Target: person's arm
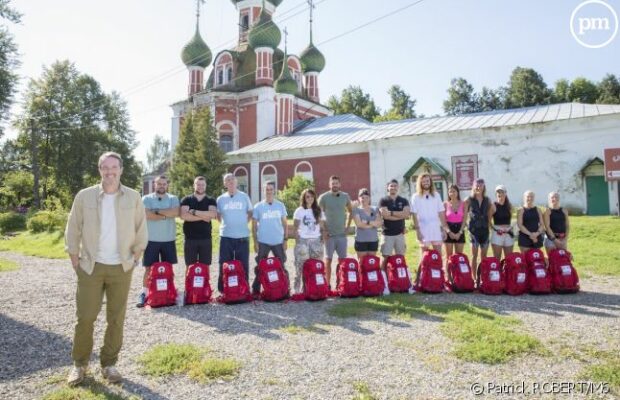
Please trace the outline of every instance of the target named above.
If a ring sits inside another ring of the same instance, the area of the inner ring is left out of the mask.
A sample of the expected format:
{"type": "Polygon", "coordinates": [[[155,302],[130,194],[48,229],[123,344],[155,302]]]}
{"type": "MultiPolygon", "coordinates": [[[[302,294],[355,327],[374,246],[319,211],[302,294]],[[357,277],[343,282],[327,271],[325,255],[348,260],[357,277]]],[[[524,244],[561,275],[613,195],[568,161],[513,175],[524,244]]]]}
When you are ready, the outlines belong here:
{"type": "Polygon", "coordinates": [[[541,210],[537,206],[537,211],[539,218],[539,225],[537,230],[535,233],[535,235],[537,238],[545,232],[545,229],[543,217],[541,210]]]}
{"type": "Polygon", "coordinates": [[[147,246],[148,240],[148,233],[147,229],[146,216],[144,206],[140,198],[138,197],[136,202],[135,221],[135,232],[136,230],[135,240],[131,250],[133,254],[134,260],[134,266],[136,265],[143,253],[147,246]]]}
{"type": "Polygon", "coordinates": [[[299,234],[299,229],[300,221],[299,219],[295,219],[293,220],[294,232],[294,238],[297,242],[300,239],[299,234]]]}
{"type": "Polygon", "coordinates": [[[211,208],[207,211],[192,210],[192,213],[201,220],[208,222],[212,220],[213,219],[217,218],[217,212],[212,205],[208,207],[211,208]]]}
{"type": "Polygon", "coordinates": [[[369,221],[363,221],[360,216],[360,213],[358,212],[354,212],[353,214],[352,212],[353,218],[353,220],[357,228],[369,228],[370,226],[368,222],[369,221]]]}
{"type": "Polygon", "coordinates": [[[195,222],[200,221],[203,219],[202,218],[190,212],[190,206],[188,205],[182,205],[181,208],[180,218],[184,221],[191,222],[195,222]]]}
{"type": "Polygon", "coordinates": [[[469,204],[466,200],[463,205],[463,220],[461,224],[460,234],[463,234],[465,231],[467,227],[469,212],[469,204]]]}
{"type": "Polygon", "coordinates": [[[350,227],[353,219],[352,206],[352,204],[350,200],[349,200],[346,205],[346,211],[347,209],[348,217],[346,226],[347,232],[350,227]]]}
{"type": "Polygon", "coordinates": [[[375,220],[372,221],[371,224],[373,227],[378,228],[382,227],[384,222],[383,221],[381,214],[382,213],[377,212],[375,220]]]}
{"type": "Polygon", "coordinates": [[[283,247],[285,251],[287,249],[288,233],[288,221],[286,216],[283,216],[281,220],[282,221],[283,231],[283,247]]]}
{"type": "Polygon", "coordinates": [[[389,208],[385,207],[381,207],[380,209],[380,213],[383,219],[386,220],[394,220],[396,219],[392,216],[392,212],[387,209],[389,208]]]}
{"type": "Polygon", "coordinates": [[[526,235],[530,236],[531,234],[527,228],[523,225],[523,215],[524,209],[520,207],[517,213],[517,224],[519,231],[526,235]]]}
{"type": "Polygon", "coordinates": [[[493,228],[493,216],[495,212],[496,209],[494,203],[490,201],[489,202],[491,205],[488,210],[487,215],[488,221],[488,225],[492,230],[493,228]]]}
{"type": "Polygon", "coordinates": [[[403,220],[409,218],[411,211],[410,206],[405,206],[402,211],[394,211],[392,214],[394,220],[403,220]]]}
{"type": "Polygon", "coordinates": [[[83,213],[80,193],[78,194],[73,203],[67,222],[65,233],[65,250],[69,255],[73,269],[79,268],[79,252],[82,233],[83,221],[83,213]]]}
{"type": "Polygon", "coordinates": [[[145,213],[147,221],[148,220],[155,221],[159,221],[165,219],[165,216],[161,215],[159,215],[155,212],[152,211],[148,209],[145,209],[145,213]]]}
{"type": "Polygon", "coordinates": [[[325,224],[325,220],[323,219],[321,219],[319,223],[321,233],[321,237],[323,241],[323,242],[327,242],[327,241],[329,238],[327,229],[325,224]]]}
{"type": "Polygon", "coordinates": [[[543,220],[545,228],[546,233],[550,240],[554,241],[556,236],[555,234],[552,230],[550,224],[550,210],[548,207],[543,215],[543,220]]]}
{"type": "Polygon", "coordinates": [[[568,211],[567,209],[563,209],[563,211],[565,215],[565,222],[566,230],[564,239],[567,240],[569,235],[570,228],[568,211]]]}

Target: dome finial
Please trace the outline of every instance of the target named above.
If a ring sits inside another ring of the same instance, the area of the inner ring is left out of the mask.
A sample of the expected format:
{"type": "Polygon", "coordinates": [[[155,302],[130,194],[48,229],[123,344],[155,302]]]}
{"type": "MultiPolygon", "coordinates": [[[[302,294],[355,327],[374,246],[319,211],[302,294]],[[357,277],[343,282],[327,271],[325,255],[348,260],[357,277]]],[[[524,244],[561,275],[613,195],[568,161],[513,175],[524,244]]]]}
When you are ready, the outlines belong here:
{"type": "Polygon", "coordinates": [[[200,12],[200,8],[201,4],[205,4],[205,0],[196,0],[196,25],[198,30],[199,22],[200,12]]]}
{"type": "Polygon", "coordinates": [[[310,44],[314,43],[313,42],[313,11],[315,7],[314,2],[314,0],[307,0],[307,2],[309,6],[310,15],[309,20],[310,40],[310,44]]]}
{"type": "Polygon", "coordinates": [[[290,73],[288,65],[287,41],[288,37],[288,31],[286,26],[283,31],[285,36],[285,46],[284,55],[282,63],[282,70],[279,78],[275,83],[275,89],[277,93],[281,93],[295,95],[297,94],[298,90],[297,82],[293,78],[290,73]]]}
{"type": "Polygon", "coordinates": [[[205,0],[196,0],[196,28],[194,36],[187,45],[183,48],[181,55],[182,60],[186,66],[197,66],[205,68],[210,64],[212,57],[211,51],[200,35],[199,27],[200,5],[205,3],[205,0]]]}

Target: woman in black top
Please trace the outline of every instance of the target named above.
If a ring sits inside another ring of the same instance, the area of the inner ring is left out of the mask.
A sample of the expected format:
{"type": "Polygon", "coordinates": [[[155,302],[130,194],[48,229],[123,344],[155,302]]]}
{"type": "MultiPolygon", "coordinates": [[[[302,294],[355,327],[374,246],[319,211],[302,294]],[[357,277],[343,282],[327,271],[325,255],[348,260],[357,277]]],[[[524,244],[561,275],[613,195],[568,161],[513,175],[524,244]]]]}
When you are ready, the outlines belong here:
{"type": "Polygon", "coordinates": [[[508,254],[513,253],[514,239],[513,225],[511,223],[512,206],[508,198],[505,185],[498,185],[495,190],[496,194],[496,200],[491,206],[492,220],[493,224],[492,227],[491,242],[493,254],[496,258],[501,259],[502,251],[504,255],[504,259],[508,254]]]}
{"type": "Polygon", "coordinates": [[[534,194],[531,190],[524,193],[524,203],[523,208],[519,209],[517,217],[518,221],[519,233],[518,243],[520,248],[520,251],[524,253],[531,248],[541,248],[543,245],[543,236],[544,230],[543,217],[541,211],[534,204],[534,194]]]}
{"type": "Polygon", "coordinates": [[[556,192],[550,192],[548,198],[548,207],[544,214],[544,221],[547,237],[544,242],[545,247],[547,251],[557,248],[567,250],[567,242],[569,230],[569,225],[568,212],[560,206],[560,195],[556,192]]]}
{"type": "Polygon", "coordinates": [[[466,206],[469,221],[468,226],[470,237],[472,252],[472,272],[475,280],[477,276],[478,261],[487,256],[489,245],[489,228],[491,216],[491,210],[490,201],[486,194],[486,187],[483,179],[479,178],[475,180],[470,197],[466,201],[466,206]]]}

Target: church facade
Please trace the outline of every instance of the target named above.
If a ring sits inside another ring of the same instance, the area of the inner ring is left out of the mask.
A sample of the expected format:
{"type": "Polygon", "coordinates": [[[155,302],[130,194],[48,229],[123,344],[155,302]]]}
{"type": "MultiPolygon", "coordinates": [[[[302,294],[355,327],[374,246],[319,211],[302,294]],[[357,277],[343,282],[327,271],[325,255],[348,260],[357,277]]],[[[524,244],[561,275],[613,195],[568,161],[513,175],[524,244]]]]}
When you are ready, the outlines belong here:
{"type": "Polygon", "coordinates": [[[534,190],[537,204],[545,204],[547,193],[559,190],[563,205],[576,211],[596,215],[618,213],[618,182],[607,182],[603,172],[603,149],[620,147],[620,105],[595,105],[568,103],[456,116],[428,118],[382,123],[372,123],[353,115],[332,115],[331,111],[320,103],[319,78],[325,66],[325,58],[312,42],[312,17],[308,47],[297,56],[279,49],[283,34],[271,19],[282,0],[232,0],[239,13],[239,36],[237,46],[213,56],[200,35],[197,22],[195,35],[183,49],[182,58],[188,69],[188,99],[173,104],[171,144],[176,144],[184,115],[194,107],[210,107],[222,149],[227,152],[229,171],[236,175],[241,189],[249,194],[253,201],[260,201],[262,182],[275,180],[281,190],[289,178],[299,174],[313,181],[319,193],[326,190],[329,176],[340,175],[343,189],[354,197],[360,188],[370,188],[374,204],[384,195],[387,180],[398,179],[404,196],[413,193],[417,176],[425,172],[431,173],[435,186],[444,199],[449,185],[456,184],[466,197],[475,177],[485,178],[489,192],[498,184],[506,185],[513,204],[520,204],[524,190],[534,190]],[[209,67],[210,71],[205,83],[204,78],[209,67]]]}

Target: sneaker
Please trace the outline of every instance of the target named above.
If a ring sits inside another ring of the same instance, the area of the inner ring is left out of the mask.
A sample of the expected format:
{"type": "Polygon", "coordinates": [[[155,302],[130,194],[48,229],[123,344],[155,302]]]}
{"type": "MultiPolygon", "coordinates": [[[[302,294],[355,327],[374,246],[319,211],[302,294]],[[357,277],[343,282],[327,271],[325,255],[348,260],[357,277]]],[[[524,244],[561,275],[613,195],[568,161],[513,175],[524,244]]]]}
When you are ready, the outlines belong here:
{"type": "Polygon", "coordinates": [[[139,296],[139,299],[137,303],[136,302],[136,307],[141,308],[145,306],[146,300],[146,295],[143,291],[139,296]]]}
{"type": "Polygon", "coordinates": [[[73,386],[77,385],[83,381],[86,373],[87,371],[87,367],[83,366],[73,366],[70,371],[67,378],[67,383],[69,386],[73,386]]]}
{"type": "Polygon", "coordinates": [[[116,383],[121,381],[122,380],[122,376],[115,366],[109,366],[107,367],[103,367],[102,369],[102,373],[103,377],[111,383],[116,383]]]}

